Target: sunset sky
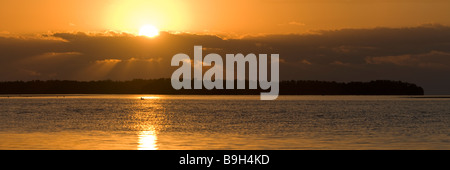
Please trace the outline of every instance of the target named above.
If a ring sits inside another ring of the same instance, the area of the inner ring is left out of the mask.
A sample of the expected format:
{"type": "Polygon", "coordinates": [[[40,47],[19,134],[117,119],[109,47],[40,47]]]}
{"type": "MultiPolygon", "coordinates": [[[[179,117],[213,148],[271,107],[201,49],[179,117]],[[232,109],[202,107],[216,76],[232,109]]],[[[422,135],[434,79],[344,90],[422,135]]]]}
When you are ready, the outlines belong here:
{"type": "Polygon", "coordinates": [[[264,34],[303,33],[311,30],[324,29],[359,28],[388,27],[397,27],[414,26],[431,23],[450,24],[450,9],[449,11],[450,1],[444,0],[248,0],[244,1],[238,0],[129,0],[66,0],[62,1],[56,0],[2,0],[0,7],[0,30],[4,33],[31,33],[52,31],[97,31],[112,30],[116,31],[137,32],[142,25],[149,24],[153,25],[164,31],[174,31],[198,33],[249,34],[264,34]]]}
{"type": "Polygon", "coordinates": [[[128,80],[136,78],[169,78],[174,69],[170,65],[170,60],[174,54],[183,52],[192,55],[193,45],[203,45],[205,54],[212,52],[223,55],[227,53],[279,53],[281,61],[280,70],[280,79],[342,81],[365,81],[383,79],[407,81],[424,87],[427,94],[450,94],[450,1],[446,0],[249,0],[245,1],[239,0],[126,0],[1,0],[0,5],[0,81],[64,79],[73,80],[128,80]],[[147,24],[160,30],[160,34],[152,38],[138,35],[147,24]]]}

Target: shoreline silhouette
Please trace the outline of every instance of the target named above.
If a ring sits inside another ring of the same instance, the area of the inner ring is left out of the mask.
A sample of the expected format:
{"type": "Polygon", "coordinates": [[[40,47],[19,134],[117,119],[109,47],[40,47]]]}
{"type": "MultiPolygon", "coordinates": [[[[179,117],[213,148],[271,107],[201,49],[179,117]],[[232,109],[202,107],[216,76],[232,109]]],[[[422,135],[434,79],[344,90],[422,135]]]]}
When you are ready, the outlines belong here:
{"type": "MultiPolygon", "coordinates": [[[[39,80],[27,81],[16,81],[0,82],[0,94],[145,94],[200,95],[258,95],[262,92],[271,90],[252,89],[248,89],[248,81],[246,81],[246,89],[214,89],[210,90],[204,89],[184,89],[176,90],[172,88],[170,79],[135,79],[128,81],[114,81],[110,80],[88,81],[56,80],[49,80],[43,81],[39,80]]],[[[424,89],[414,84],[400,81],[382,80],[378,80],[367,82],[342,82],[326,81],[304,80],[290,80],[288,81],[280,81],[280,95],[424,95],[424,89]]]]}

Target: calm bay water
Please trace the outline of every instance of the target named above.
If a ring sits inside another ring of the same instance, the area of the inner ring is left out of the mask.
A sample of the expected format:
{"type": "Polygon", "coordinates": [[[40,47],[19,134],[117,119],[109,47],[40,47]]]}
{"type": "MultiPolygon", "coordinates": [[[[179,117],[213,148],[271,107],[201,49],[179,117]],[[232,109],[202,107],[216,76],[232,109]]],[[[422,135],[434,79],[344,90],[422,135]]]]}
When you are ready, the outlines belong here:
{"type": "Polygon", "coordinates": [[[0,149],[168,149],[450,149],[450,98],[411,98],[407,96],[281,96],[276,101],[260,101],[258,96],[182,96],[146,95],[145,100],[141,100],[142,95],[78,95],[58,96],[34,95],[26,96],[0,97],[0,149]]]}

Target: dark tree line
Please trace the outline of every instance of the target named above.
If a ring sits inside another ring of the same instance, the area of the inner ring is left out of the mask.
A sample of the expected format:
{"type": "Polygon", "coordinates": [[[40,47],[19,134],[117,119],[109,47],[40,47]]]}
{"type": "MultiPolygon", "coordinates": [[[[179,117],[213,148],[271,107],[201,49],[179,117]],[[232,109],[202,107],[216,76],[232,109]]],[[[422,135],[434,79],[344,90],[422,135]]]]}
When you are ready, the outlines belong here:
{"type": "Polygon", "coordinates": [[[375,80],[377,81],[363,82],[353,82],[343,83],[337,82],[315,81],[282,81],[280,84],[280,94],[289,95],[289,94],[296,95],[424,95],[424,89],[414,84],[399,81],[381,80],[375,80]]]}
{"type": "MultiPolygon", "coordinates": [[[[210,90],[204,89],[196,90],[186,89],[176,90],[172,88],[170,79],[154,79],[148,80],[136,79],[129,81],[114,81],[110,80],[94,81],[82,81],[54,80],[42,81],[38,80],[30,81],[18,81],[0,82],[0,94],[194,94],[203,95],[210,94],[219,95],[236,94],[249,95],[253,94],[258,95],[262,92],[267,90],[256,89],[248,90],[248,82],[246,82],[247,89],[242,90],[222,90],[216,89],[210,90]]],[[[280,95],[424,95],[424,89],[414,84],[399,81],[381,80],[366,82],[347,82],[349,83],[320,81],[290,80],[292,81],[280,81],[280,95]]]]}

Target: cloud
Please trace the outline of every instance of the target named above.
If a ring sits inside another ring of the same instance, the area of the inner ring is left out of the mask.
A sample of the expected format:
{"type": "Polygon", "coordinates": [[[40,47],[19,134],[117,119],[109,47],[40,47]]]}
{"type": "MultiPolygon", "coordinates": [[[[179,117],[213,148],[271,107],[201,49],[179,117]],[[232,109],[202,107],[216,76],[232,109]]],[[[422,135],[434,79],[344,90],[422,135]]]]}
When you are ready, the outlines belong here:
{"type": "Polygon", "coordinates": [[[121,62],[122,62],[122,60],[116,59],[105,59],[103,60],[98,60],[94,62],[99,63],[107,63],[105,64],[109,63],[113,63],[115,64],[121,62]]]}
{"type": "Polygon", "coordinates": [[[280,54],[280,79],[297,79],[343,81],[365,81],[379,79],[387,79],[407,81],[419,84],[425,87],[426,92],[435,89],[436,93],[450,93],[450,78],[447,78],[450,73],[450,27],[436,24],[428,24],[423,26],[398,28],[349,29],[333,30],[323,30],[308,34],[295,34],[252,36],[230,39],[226,39],[216,35],[202,35],[183,33],[174,34],[165,32],[154,38],[147,38],[119,32],[92,33],[80,32],[71,33],[67,32],[55,33],[33,37],[7,36],[0,36],[0,81],[13,80],[56,79],[87,80],[103,79],[126,80],[137,78],[168,78],[176,68],[170,66],[170,60],[176,53],[186,53],[193,58],[193,46],[198,45],[203,45],[203,55],[210,53],[216,53],[224,57],[228,53],[280,54]]]}
{"type": "Polygon", "coordinates": [[[367,57],[365,61],[369,64],[392,64],[400,66],[419,67],[433,69],[450,70],[450,53],[443,52],[437,51],[431,51],[431,52],[423,54],[409,54],[393,56],[371,57],[367,57]]]}
{"type": "Polygon", "coordinates": [[[307,24],[295,21],[292,21],[287,24],[291,25],[300,26],[304,26],[307,24]]]}

